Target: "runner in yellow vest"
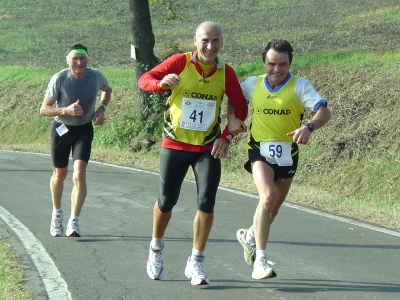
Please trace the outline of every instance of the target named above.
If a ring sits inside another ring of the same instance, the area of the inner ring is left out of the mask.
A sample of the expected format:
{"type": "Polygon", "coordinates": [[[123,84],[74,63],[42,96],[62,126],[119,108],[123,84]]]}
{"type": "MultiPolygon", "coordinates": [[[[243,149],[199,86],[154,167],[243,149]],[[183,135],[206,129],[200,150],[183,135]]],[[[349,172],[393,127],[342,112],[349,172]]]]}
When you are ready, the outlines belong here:
{"type": "Polygon", "coordinates": [[[237,232],[237,238],[243,247],[245,260],[249,265],[253,265],[252,278],[257,279],[263,279],[277,276],[266,257],[266,248],[271,224],[273,221],[286,197],[297,169],[299,155],[298,144],[307,144],[313,131],[320,128],[328,122],[331,116],[326,100],[320,96],[307,79],[296,77],[289,72],[292,59],[293,48],[287,40],[273,39],[268,42],[262,53],[262,57],[266,71],[266,75],[249,77],[241,85],[244,96],[252,104],[251,135],[248,145],[248,154],[249,158],[244,168],[252,174],[259,194],[259,202],[254,215],[252,226],[248,230],[240,228],[237,232]],[[305,109],[309,109],[316,113],[306,125],[301,125],[305,109]]]}
{"type": "MultiPolygon", "coordinates": [[[[197,27],[194,42],[197,50],[193,52],[174,55],[146,73],[142,75],[138,82],[138,87],[144,90],[152,92],[164,92],[171,89],[171,94],[166,103],[164,118],[164,129],[160,159],[160,189],[158,201],[155,203],[153,217],[153,232],[150,244],[147,272],[150,278],[157,280],[162,278],[164,271],[162,252],[164,247],[164,234],[172,214],[172,210],[178,200],[181,186],[190,166],[193,170],[196,178],[197,188],[197,212],[193,225],[193,244],[192,253],[187,260],[185,274],[191,281],[191,285],[208,285],[209,281],[203,266],[204,252],[213,221],[215,200],[221,174],[221,166],[220,159],[226,157],[229,144],[234,135],[228,131],[228,125],[221,134],[221,123],[220,112],[224,94],[235,109],[236,115],[242,122],[247,117],[247,104],[241,90],[239,82],[233,69],[228,65],[220,61],[217,56],[222,46],[223,39],[221,26],[213,22],[208,21],[202,23],[197,27]]],[[[236,134],[245,129],[239,124],[237,129],[235,125],[230,126],[236,134]]]]}

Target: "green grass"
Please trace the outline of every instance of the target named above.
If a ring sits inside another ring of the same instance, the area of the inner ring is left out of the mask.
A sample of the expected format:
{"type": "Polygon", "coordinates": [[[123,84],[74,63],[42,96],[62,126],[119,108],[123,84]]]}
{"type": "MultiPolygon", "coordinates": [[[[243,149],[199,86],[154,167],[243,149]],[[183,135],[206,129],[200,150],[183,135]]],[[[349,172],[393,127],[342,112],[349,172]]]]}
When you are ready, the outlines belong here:
{"type": "Polygon", "coordinates": [[[28,299],[32,299],[25,285],[25,281],[22,267],[16,262],[16,258],[12,251],[11,246],[3,240],[0,235],[0,300],[8,300],[17,299],[21,300],[28,299]]]}
{"type": "MultiPolygon", "coordinates": [[[[314,0],[295,1],[243,0],[226,1],[206,0],[201,2],[190,1],[175,1],[184,20],[169,21],[166,25],[161,15],[166,9],[158,5],[152,6],[152,22],[156,40],[155,51],[157,56],[163,56],[167,50],[178,48],[185,52],[193,49],[193,35],[197,24],[207,19],[219,22],[224,30],[224,46],[220,57],[234,67],[240,79],[265,73],[260,56],[263,45],[269,38],[284,38],[290,41],[295,50],[291,71],[295,74],[308,78],[323,97],[327,98],[333,118],[325,127],[315,132],[309,145],[301,147],[299,169],[288,197],[290,201],[392,228],[400,231],[399,201],[400,191],[398,167],[400,160],[400,126],[398,122],[400,74],[399,34],[400,30],[400,8],[397,0],[376,1],[314,0]]],[[[99,69],[104,73],[113,89],[112,100],[107,109],[105,126],[97,128],[94,142],[93,159],[157,171],[161,127],[149,121],[144,124],[138,119],[134,68],[130,55],[131,31],[130,27],[129,2],[98,0],[87,2],[72,0],[67,3],[59,0],[52,1],[4,0],[0,10],[0,148],[30,151],[48,152],[49,118],[40,117],[38,113],[48,81],[53,74],[66,66],[64,53],[70,44],[79,41],[88,46],[90,56],[89,65],[99,69]],[[146,135],[145,126],[155,126],[155,133],[150,136],[146,135]]],[[[247,133],[234,138],[228,158],[223,161],[222,185],[252,193],[256,190],[251,177],[241,168],[246,158],[245,145],[249,137],[247,133]]],[[[308,112],[304,119],[312,117],[308,112]]]]}
{"type": "MultiPolygon", "coordinates": [[[[306,72],[311,69],[338,68],[344,69],[353,68],[362,68],[369,65],[380,70],[380,75],[393,71],[400,76],[400,68],[394,68],[400,60],[400,53],[392,51],[381,52],[378,56],[376,52],[358,51],[331,51],[324,51],[308,54],[303,54],[296,56],[291,65],[291,72],[295,74],[301,74],[306,72]]],[[[261,57],[257,60],[242,64],[234,69],[241,80],[242,80],[249,76],[256,74],[262,74],[266,72],[262,61],[261,57]]]]}

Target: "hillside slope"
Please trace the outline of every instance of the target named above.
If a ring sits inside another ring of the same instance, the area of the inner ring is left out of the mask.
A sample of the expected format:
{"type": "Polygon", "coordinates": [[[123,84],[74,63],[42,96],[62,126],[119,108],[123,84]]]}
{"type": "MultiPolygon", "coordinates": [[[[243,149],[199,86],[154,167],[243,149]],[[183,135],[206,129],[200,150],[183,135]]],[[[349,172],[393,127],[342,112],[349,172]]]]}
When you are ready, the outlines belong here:
{"type": "MultiPolygon", "coordinates": [[[[295,48],[293,72],[310,80],[323,97],[327,97],[333,117],[328,125],[314,134],[311,144],[302,147],[299,171],[295,179],[295,186],[288,198],[292,201],[310,205],[400,230],[400,193],[398,165],[399,157],[400,126],[397,121],[398,117],[400,78],[400,9],[398,0],[379,1],[311,0],[298,1],[290,0],[277,2],[260,0],[230,1],[205,0],[201,1],[174,2],[184,19],[163,24],[160,15],[166,8],[152,7],[153,22],[157,55],[162,56],[167,49],[174,48],[185,50],[193,49],[192,39],[196,25],[206,19],[218,21],[224,29],[225,45],[220,57],[235,67],[241,79],[262,72],[262,68],[249,66],[261,65],[260,54],[264,42],[273,36],[288,39],[295,48]],[[296,65],[296,58],[303,57],[304,65],[296,65]]],[[[53,1],[4,0],[0,9],[0,138],[2,148],[47,151],[48,121],[37,115],[48,80],[53,72],[65,66],[65,50],[72,42],[81,41],[89,47],[91,65],[107,73],[114,91],[108,115],[116,120],[130,108],[134,107],[135,87],[130,49],[129,1],[96,0],[87,2],[72,0],[67,3],[59,0],[53,1]]],[[[243,134],[234,140],[229,157],[224,163],[225,170],[223,184],[255,193],[250,176],[245,175],[241,165],[246,158],[244,147],[249,134],[243,134]]],[[[95,154],[100,158],[143,167],[150,156],[156,159],[158,144],[148,150],[132,153],[132,145],[127,145],[120,157],[129,155],[129,159],[120,160],[104,154],[95,154]]]]}

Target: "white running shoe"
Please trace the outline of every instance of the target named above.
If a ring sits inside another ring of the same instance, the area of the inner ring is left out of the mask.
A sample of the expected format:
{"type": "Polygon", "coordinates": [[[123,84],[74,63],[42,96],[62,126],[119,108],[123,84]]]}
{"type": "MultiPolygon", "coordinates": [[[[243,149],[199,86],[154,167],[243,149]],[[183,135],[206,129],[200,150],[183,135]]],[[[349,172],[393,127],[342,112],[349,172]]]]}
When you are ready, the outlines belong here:
{"type": "Polygon", "coordinates": [[[68,223],[67,227],[66,234],[68,237],[81,237],[79,228],[79,224],[77,220],[73,219],[71,220],[69,220],[68,223]]]}
{"type": "Polygon", "coordinates": [[[256,244],[254,243],[248,243],[246,239],[246,235],[247,231],[246,229],[239,229],[236,234],[237,239],[240,243],[242,246],[244,250],[244,258],[247,264],[251,266],[253,266],[255,260],[256,244]]]}
{"type": "Polygon", "coordinates": [[[54,237],[58,237],[62,235],[63,231],[63,227],[62,223],[63,219],[63,212],[61,211],[60,213],[56,214],[52,214],[52,218],[50,226],[50,234],[54,237]]]}
{"type": "Polygon", "coordinates": [[[204,260],[204,256],[198,256],[194,259],[193,260],[191,256],[189,256],[185,270],[185,276],[190,279],[191,279],[191,284],[195,286],[204,286],[202,287],[208,286],[209,282],[209,280],[204,270],[203,262],[204,260]]]}
{"type": "Polygon", "coordinates": [[[159,250],[155,251],[150,246],[149,249],[149,255],[147,263],[147,273],[150,278],[154,280],[159,280],[162,278],[164,270],[163,263],[163,258],[162,254],[163,248],[159,250]]]}
{"type": "Polygon", "coordinates": [[[275,272],[269,264],[266,257],[265,256],[260,259],[261,260],[256,260],[254,263],[252,275],[253,280],[254,279],[263,279],[275,277],[277,276],[275,272]]]}

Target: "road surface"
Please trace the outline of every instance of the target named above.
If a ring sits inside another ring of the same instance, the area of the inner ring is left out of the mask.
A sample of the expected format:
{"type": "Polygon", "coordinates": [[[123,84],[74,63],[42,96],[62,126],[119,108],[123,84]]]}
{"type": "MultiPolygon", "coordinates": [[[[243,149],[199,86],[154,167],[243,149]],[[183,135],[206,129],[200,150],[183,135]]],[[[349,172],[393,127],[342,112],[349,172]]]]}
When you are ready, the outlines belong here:
{"type": "MultiPolygon", "coordinates": [[[[208,289],[193,288],[184,274],[184,268],[192,247],[192,222],[196,211],[195,184],[190,181],[184,183],[179,201],[173,212],[173,216],[166,233],[164,256],[165,273],[162,281],[153,281],[147,277],[146,264],[152,224],[152,209],[157,196],[158,182],[157,174],[131,168],[93,162],[88,165],[88,196],[80,217],[82,238],[50,237],[49,230],[51,207],[49,180],[52,172],[50,157],[46,155],[5,151],[0,151],[0,234],[12,244],[21,262],[27,266],[26,273],[33,299],[192,299],[380,299],[400,299],[400,233],[393,231],[288,203],[281,210],[273,225],[267,249],[268,259],[274,261],[277,278],[259,281],[251,279],[251,269],[244,261],[242,248],[234,236],[238,228],[246,228],[250,225],[257,200],[256,196],[222,188],[218,192],[214,224],[206,250],[205,268],[211,283],[208,289]]],[[[65,228],[70,209],[71,171],[65,183],[63,206],[65,228]]]]}

